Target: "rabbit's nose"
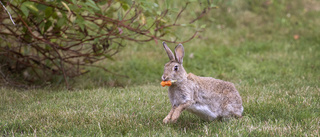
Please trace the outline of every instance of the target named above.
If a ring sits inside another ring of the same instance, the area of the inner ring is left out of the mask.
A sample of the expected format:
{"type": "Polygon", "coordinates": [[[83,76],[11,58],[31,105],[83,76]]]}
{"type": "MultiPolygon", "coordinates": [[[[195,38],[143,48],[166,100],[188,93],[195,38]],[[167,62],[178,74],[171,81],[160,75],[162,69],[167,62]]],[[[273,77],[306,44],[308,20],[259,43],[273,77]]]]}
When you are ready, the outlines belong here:
{"type": "Polygon", "coordinates": [[[163,75],[162,75],[161,79],[162,77],[162,81],[166,81],[167,77],[163,75]]]}

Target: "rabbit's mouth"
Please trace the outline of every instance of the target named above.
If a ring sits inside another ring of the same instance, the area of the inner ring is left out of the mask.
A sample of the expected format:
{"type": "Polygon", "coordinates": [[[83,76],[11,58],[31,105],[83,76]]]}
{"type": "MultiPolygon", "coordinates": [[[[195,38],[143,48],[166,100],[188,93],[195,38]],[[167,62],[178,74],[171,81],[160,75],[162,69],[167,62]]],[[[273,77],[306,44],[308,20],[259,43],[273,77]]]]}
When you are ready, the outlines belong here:
{"type": "Polygon", "coordinates": [[[169,82],[173,83],[177,82],[177,80],[173,80],[167,79],[169,80],[162,80],[165,81],[171,81],[169,82]]]}
{"type": "Polygon", "coordinates": [[[166,75],[162,75],[161,80],[164,81],[176,81],[178,80],[174,80],[170,78],[170,77],[166,75]]]}
{"type": "Polygon", "coordinates": [[[178,80],[171,80],[172,83],[176,82],[178,80]]]}

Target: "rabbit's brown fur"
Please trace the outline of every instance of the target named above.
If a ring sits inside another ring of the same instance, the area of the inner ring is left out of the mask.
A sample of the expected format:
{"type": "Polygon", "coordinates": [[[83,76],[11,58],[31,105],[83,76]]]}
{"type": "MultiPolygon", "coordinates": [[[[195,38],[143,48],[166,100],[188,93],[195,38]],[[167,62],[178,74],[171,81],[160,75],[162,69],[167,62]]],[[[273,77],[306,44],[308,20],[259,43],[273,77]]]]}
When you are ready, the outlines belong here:
{"type": "Polygon", "coordinates": [[[232,83],[221,80],[208,77],[200,77],[195,75],[191,73],[187,74],[182,65],[184,53],[184,47],[180,44],[176,47],[175,51],[176,55],[174,55],[164,42],[163,45],[169,57],[170,61],[165,65],[164,72],[162,78],[163,81],[172,80],[177,80],[169,87],[168,92],[170,100],[172,106],[171,110],[168,115],[164,118],[163,123],[176,122],[180,115],[183,110],[186,110],[197,115],[203,119],[209,121],[211,121],[217,118],[234,116],[238,117],[242,117],[243,108],[242,104],[242,100],[238,92],[235,87],[232,83]]]}

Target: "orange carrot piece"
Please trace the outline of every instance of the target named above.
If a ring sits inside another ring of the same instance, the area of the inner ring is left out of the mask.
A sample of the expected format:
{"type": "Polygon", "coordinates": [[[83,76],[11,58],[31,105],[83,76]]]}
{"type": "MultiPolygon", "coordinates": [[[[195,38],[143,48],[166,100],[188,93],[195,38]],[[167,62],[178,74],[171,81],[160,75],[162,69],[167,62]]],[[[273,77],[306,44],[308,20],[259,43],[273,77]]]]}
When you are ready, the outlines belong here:
{"type": "Polygon", "coordinates": [[[167,86],[171,86],[172,84],[172,82],[170,81],[163,81],[160,83],[163,87],[167,86]]]}

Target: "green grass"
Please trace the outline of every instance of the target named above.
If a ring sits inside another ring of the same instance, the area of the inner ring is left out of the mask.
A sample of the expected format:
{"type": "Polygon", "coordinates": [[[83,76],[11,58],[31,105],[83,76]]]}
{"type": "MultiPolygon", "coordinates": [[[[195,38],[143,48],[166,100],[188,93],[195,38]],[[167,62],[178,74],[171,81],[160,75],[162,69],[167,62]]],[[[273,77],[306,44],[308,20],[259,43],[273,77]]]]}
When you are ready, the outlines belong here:
{"type": "MultiPolygon", "coordinates": [[[[0,134],[7,136],[142,136],[278,136],[319,136],[320,124],[320,41],[319,10],[315,7],[320,6],[319,1],[297,1],[274,1],[269,7],[258,1],[239,2],[233,1],[216,2],[219,7],[201,22],[209,24],[206,29],[200,36],[185,44],[186,56],[184,60],[184,66],[187,71],[202,76],[209,76],[233,82],[242,96],[244,108],[244,117],[240,119],[233,119],[222,121],[205,122],[185,111],[176,124],[162,124],[162,120],[170,110],[170,104],[167,94],[167,88],[160,87],[160,80],[163,70],[163,65],[169,60],[159,41],[158,45],[153,42],[141,44],[132,44],[123,49],[116,57],[114,62],[106,61],[101,63],[117,73],[126,75],[131,78],[122,78],[93,68],[90,73],[77,79],[73,83],[74,91],[47,87],[43,89],[23,90],[4,88],[0,88],[0,134]],[[301,35],[298,40],[293,39],[294,34],[301,35]]],[[[188,35],[192,33],[187,30],[176,30],[183,34],[188,35]]],[[[167,44],[173,49],[175,45],[167,44]]]]}
{"type": "Polygon", "coordinates": [[[183,136],[188,135],[207,135],[212,136],[217,134],[229,136],[250,135],[256,136],[265,135],[286,135],[290,136],[315,135],[319,135],[319,120],[320,94],[319,89],[311,87],[302,87],[293,91],[274,90],[276,85],[260,88],[256,86],[244,85],[239,88],[243,97],[245,111],[243,119],[233,119],[222,121],[205,122],[190,113],[184,112],[177,123],[168,125],[162,124],[162,120],[171,108],[167,97],[167,93],[166,89],[158,86],[147,85],[127,88],[100,88],[89,90],[63,91],[39,90],[21,91],[1,89],[1,109],[0,113],[1,117],[0,129],[4,135],[54,136],[58,135],[69,136],[116,136],[124,135],[127,136],[138,136],[161,135],[159,136],[179,135],[183,136]]]}

